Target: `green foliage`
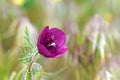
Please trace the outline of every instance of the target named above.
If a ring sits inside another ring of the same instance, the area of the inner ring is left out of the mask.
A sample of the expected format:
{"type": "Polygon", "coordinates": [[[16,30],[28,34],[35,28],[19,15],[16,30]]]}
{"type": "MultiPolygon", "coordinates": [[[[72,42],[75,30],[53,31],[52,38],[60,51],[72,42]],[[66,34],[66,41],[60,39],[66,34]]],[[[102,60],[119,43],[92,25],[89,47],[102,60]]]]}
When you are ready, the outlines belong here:
{"type": "MultiPolygon", "coordinates": [[[[27,28],[26,27],[25,36],[24,37],[25,41],[23,45],[21,47],[22,53],[23,53],[21,58],[20,59],[21,62],[28,65],[27,66],[27,67],[24,73],[26,75],[23,77],[26,77],[26,80],[32,80],[32,75],[33,77],[31,70],[31,65],[32,67],[34,60],[35,62],[36,55],[38,58],[37,53],[38,55],[37,47],[34,46],[30,40],[29,32],[27,28]]],[[[34,71],[35,71],[35,70],[34,69],[34,71]]]]}
{"type": "Polygon", "coordinates": [[[26,29],[24,38],[25,40],[25,44],[21,46],[22,53],[23,53],[21,58],[20,59],[21,62],[26,64],[30,62],[32,58],[32,56],[37,54],[37,47],[33,46],[32,41],[31,43],[29,33],[27,27],[26,29]]]}
{"type": "Polygon", "coordinates": [[[27,76],[26,80],[32,80],[32,76],[31,72],[27,72],[27,76]]]}
{"type": "Polygon", "coordinates": [[[26,68],[26,66],[18,72],[17,73],[14,78],[14,80],[19,80],[24,76],[22,76],[26,68]]]}
{"type": "Polygon", "coordinates": [[[40,80],[43,74],[43,71],[39,71],[38,73],[37,71],[36,80],[40,80]]]}

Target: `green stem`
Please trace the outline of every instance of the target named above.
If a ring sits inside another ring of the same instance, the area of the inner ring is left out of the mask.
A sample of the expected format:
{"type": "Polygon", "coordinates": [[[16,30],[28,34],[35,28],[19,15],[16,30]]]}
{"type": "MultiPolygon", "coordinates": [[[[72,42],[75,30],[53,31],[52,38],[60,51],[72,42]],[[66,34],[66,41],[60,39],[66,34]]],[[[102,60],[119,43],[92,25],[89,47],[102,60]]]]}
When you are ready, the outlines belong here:
{"type": "Polygon", "coordinates": [[[39,53],[35,53],[37,54],[33,55],[31,61],[28,65],[27,69],[27,73],[26,80],[32,80],[31,70],[30,72],[30,70],[32,65],[34,61],[35,56],[39,53]]]}
{"type": "Polygon", "coordinates": [[[26,80],[32,80],[32,77],[31,72],[27,72],[27,75],[26,80]]]}

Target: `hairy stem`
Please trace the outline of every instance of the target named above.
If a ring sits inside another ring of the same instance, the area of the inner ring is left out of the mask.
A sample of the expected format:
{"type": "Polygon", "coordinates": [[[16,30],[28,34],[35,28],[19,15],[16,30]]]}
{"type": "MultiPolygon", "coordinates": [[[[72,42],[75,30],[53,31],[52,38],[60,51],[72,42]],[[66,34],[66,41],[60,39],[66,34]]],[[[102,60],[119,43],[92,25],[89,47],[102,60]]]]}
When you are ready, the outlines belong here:
{"type": "Polygon", "coordinates": [[[32,80],[31,77],[32,79],[31,71],[30,70],[35,58],[35,56],[39,53],[35,53],[37,54],[33,55],[31,60],[29,64],[28,63],[27,71],[27,75],[26,80],[32,80]]]}

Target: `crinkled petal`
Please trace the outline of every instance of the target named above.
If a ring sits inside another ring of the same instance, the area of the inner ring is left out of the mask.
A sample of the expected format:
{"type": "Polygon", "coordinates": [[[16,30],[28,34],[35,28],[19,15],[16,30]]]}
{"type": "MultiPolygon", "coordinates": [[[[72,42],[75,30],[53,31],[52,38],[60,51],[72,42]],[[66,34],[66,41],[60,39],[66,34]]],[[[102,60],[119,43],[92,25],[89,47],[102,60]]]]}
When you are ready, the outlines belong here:
{"type": "Polygon", "coordinates": [[[38,38],[38,42],[37,43],[39,44],[43,42],[45,36],[48,32],[49,30],[49,26],[46,26],[40,34],[38,38]]]}
{"type": "Polygon", "coordinates": [[[64,45],[64,44],[66,40],[65,33],[61,30],[57,28],[53,28],[49,30],[48,34],[53,34],[55,38],[55,39],[57,42],[57,44],[59,47],[64,45]]]}

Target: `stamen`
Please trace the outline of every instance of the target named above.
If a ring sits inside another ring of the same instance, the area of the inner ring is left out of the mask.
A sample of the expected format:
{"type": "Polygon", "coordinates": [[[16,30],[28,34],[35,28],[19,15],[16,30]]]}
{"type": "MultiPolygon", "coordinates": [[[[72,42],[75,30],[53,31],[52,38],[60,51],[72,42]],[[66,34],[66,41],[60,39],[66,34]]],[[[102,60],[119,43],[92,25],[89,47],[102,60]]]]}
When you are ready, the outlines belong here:
{"type": "Polygon", "coordinates": [[[54,42],[50,45],[55,47],[56,45],[56,43],[54,42]]]}
{"type": "Polygon", "coordinates": [[[56,43],[54,42],[50,43],[46,46],[49,47],[55,47],[56,45],[56,43]]]}

